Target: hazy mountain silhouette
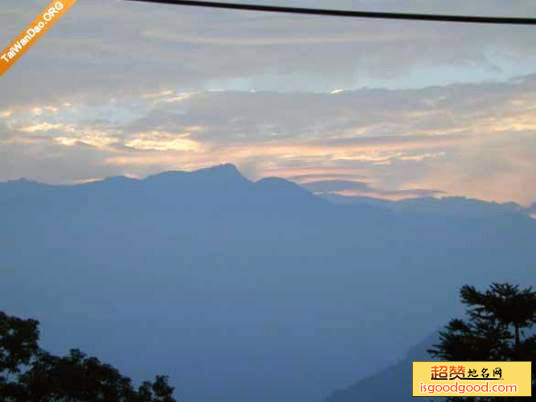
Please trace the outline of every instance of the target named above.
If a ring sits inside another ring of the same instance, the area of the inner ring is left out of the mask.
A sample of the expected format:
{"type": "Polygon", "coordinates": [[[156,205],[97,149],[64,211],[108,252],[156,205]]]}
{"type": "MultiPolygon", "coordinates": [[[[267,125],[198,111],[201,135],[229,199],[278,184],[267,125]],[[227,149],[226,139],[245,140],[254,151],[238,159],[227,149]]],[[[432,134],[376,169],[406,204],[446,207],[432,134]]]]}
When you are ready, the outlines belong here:
{"type": "Polygon", "coordinates": [[[416,345],[410,348],[406,355],[396,363],[369,376],[359,381],[344,389],[339,390],[330,395],[325,402],[409,402],[413,400],[412,393],[412,361],[428,361],[433,360],[427,352],[432,346],[438,342],[438,335],[431,335],[416,345]]]}
{"type": "Polygon", "coordinates": [[[14,315],[35,317],[41,320],[44,346],[54,353],[64,353],[72,344],[103,359],[133,378],[147,378],[158,372],[168,373],[185,401],[315,401],[391,363],[422,336],[460,313],[457,292],[462,284],[486,285],[495,280],[534,284],[536,222],[523,210],[470,200],[430,200],[395,203],[375,202],[341,206],[320,198],[293,183],[275,177],[249,182],[231,164],[193,172],[167,172],[139,180],[118,177],[74,186],[51,186],[23,180],[0,183],[0,308],[14,315]]]}
{"type": "Polygon", "coordinates": [[[524,208],[518,204],[513,202],[503,203],[489,202],[461,197],[445,197],[439,198],[429,197],[411,198],[398,201],[393,201],[368,197],[360,197],[344,196],[336,194],[323,194],[321,197],[334,203],[344,205],[356,205],[379,206],[391,210],[417,215],[448,216],[471,218],[492,218],[496,216],[516,214],[520,213],[529,215],[532,211],[532,207],[524,208]]]}

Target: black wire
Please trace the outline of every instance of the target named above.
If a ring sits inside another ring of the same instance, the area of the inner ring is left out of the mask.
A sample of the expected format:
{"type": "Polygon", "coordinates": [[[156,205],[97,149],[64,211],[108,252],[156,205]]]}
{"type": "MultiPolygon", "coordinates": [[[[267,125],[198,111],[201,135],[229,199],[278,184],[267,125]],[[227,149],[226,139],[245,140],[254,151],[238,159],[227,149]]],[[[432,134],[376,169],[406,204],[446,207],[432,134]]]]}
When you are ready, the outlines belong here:
{"type": "Polygon", "coordinates": [[[314,15],[327,16],[392,19],[401,20],[436,21],[468,23],[505,24],[526,25],[536,25],[536,18],[500,17],[454,15],[424,14],[354,11],[348,10],[322,9],[309,8],[287,7],[264,5],[259,5],[205,1],[169,0],[126,0],[132,1],[169,4],[187,6],[207,7],[212,8],[242,10],[269,12],[314,15]]]}

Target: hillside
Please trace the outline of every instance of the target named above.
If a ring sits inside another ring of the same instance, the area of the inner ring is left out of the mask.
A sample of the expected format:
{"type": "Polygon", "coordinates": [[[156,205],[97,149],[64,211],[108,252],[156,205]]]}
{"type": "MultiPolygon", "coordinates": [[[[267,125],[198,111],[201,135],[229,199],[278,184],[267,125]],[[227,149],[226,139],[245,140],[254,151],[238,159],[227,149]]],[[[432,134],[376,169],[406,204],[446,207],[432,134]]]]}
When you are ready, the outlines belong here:
{"type": "Polygon", "coordinates": [[[336,391],[327,398],[326,402],[409,402],[413,400],[412,393],[412,361],[427,361],[432,360],[427,351],[431,346],[437,342],[437,336],[433,335],[428,337],[410,349],[404,357],[397,362],[361,380],[356,382],[347,388],[336,391]]]}

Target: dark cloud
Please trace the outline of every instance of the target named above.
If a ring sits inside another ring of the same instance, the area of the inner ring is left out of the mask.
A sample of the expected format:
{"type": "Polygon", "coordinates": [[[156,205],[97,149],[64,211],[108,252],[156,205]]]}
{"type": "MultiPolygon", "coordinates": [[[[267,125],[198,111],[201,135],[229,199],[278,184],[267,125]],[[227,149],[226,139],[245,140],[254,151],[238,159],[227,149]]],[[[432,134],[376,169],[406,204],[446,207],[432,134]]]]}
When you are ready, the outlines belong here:
{"type": "Polygon", "coordinates": [[[425,189],[388,190],[376,188],[368,183],[355,181],[333,180],[324,180],[304,183],[300,184],[315,194],[325,195],[330,194],[337,194],[349,196],[371,196],[390,199],[410,198],[421,197],[429,197],[444,194],[444,192],[439,190],[425,189]]]}

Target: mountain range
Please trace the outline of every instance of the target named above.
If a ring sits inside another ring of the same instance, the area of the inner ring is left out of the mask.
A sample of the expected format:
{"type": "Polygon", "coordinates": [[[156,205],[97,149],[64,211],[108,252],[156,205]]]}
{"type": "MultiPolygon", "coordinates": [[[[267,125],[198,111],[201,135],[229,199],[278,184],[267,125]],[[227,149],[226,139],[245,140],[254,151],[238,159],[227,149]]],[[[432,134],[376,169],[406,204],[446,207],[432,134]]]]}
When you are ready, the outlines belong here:
{"type": "Polygon", "coordinates": [[[194,402],[228,401],[315,402],[330,396],[330,402],[346,402],[344,393],[338,392],[403,358],[403,352],[454,317],[463,314],[458,298],[458,288],[466,283],[483,287],[496,280],[532,285],[534,280],[536,224],[529,211],[514,204],[499,204],[461,198],[422,199],[393,202],[370,199],[342,199],[338,196],[318,196],[297,184],[275,177],[252,182],[230,164],[192,172],[168,172],[141,179],[114,177],[91,183],[67,186],[53,186],[21,179],[0,184],[0,311],[41,320],[44,347],[58,354],[74,346],[102,358],[134,378],[147,378],[158,372],[168,373],[182,400],[194,402]]]}

